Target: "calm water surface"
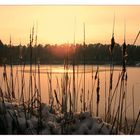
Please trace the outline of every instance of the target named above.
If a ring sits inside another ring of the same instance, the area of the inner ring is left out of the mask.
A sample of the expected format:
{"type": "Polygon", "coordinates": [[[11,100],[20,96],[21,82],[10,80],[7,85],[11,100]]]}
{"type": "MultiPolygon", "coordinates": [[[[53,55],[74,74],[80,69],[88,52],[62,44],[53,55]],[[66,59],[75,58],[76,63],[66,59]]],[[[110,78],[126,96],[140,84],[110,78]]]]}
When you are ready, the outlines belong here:
{"type": "MultiPolygon", "coordinates": [[[[52,92],[54,96],[54,88],[57,92],[58,96],[58,98],[61,98],[62,85],[64,76],[64,69],[63,65],[54,65],[48,66],[42,65],[40,66],[41,78],[41,88],[42,100],[43,102],[48,103],[49,101],[49,97],[48,93],[50,86],[49,88],[48,76],[51,70],[52,82],[52,92]]],[[[133,111],[132,106],[133,102],[132,101],[132,93],[134,93],[134,97],[135,101],[134,105],[135,115],[134,117],[136,117],[138,112],[140,108],[140,68],[138,67],[127,67],[128,80],[127,83],[127,100],[126,104],[127,108],[127,116],[130,120],[131,119],[133,118],[132,111],[133,111]]],[[[109,77],[110,73],[109,70],[109,66],[99,66],[100,87],[100,95],[99,112],[99,116],[103,116],[105,112],[105,90],[107,95],[108,95],[109,89],[109,77]]],[[[78,110],[79,112],[81,108],[80,99],[80,95],[82,91],[84,85],[83,78],[84,78],[83,67],[82,65],[75,67],[75,76],[76,92],[78,93],[77,102],[78,106],[78,110]]],[[[92,76],[95,76],[97,66],[86,65],[85,74],[86,82],[86,101],[87,105],[89,103],[89,99],[91,96],[92,89],[92,85],[94,81],[92,83],[92,76]]],[[[16,99],[20,97],[21,81],[21,66],[15,66],[13,67],[14,79],[16,95],[16,99]]],[[[28,97],[29,85],[29,66],[25,66],[25,85],[24,92],[26,96],[26,98],[28,97]]],[[[113,78],[113,90],[117,83],[119,75],[121,72],[121,67],[115,67],[113,78]]],[[[72,66],[70,66],[68,72],[68,74],[70,81],[70,88],[72,94],[72,79],[73,74],[72,76],[73,69],[72,71],[72,66]]],[[[3,78],[2,79],[3,71],[3,67],[0,67],[0,86],[5,90],[3,78]]],[[[93,107],[96,113],[96,83],[95,85],[93,97],[94,102],[93,107]]],[[[10,68],[11,67],[7,66],[7,73],[9,81],[10,81],[10,68]]],[[[34,71],[35,73],[35,66],[33,66],[33,81],[39,77],[35,76],[34,71]]],[[[113,106],[117,106],[118,100],[115,101],[117,102],[113,102],[113,106]]]]}

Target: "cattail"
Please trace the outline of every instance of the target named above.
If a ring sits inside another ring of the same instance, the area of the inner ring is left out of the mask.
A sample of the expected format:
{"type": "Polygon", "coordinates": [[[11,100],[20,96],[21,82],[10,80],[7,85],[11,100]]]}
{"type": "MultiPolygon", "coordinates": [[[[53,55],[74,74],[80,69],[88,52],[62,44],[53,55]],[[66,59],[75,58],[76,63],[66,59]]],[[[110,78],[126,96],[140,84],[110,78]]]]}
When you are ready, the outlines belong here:
{"type": "Polygon", "coordinates": [[[111,39],[111,43],[110,50],[110,54],[112,55],[115,44],[114,33],[111,39]]]}
{"type": "Polygon", "coordinates": [[[98,78],[96,91],[97,95],[97,100],[96,104],[97,102],[97,107],[96,116],[100,115],[99,114],[99,108],[100,96],[99,91],[100,93],[100,84],[99,75],[98,78]]]}
{"type": "Polygon", "coordinates": [[[125,73],[126,69],[126,43],[124,41],[123,46],[122,53],[123,57],[122,55],[123,59],[123,62],[122,67],[123,65],[123,70],[125,73]]]}
{"type": "Polygon", "coordinates": [[[110,53],[110,79],[109,88],[108,103],[108,115],[107,122],[111,121],[110,120],[111,114],[111,106],[110,102],[112,95],[112,90],[113,76],[113,72],[114,68],[113,63],[113,50],[115,46],[114,32],[115,22],[115,14],[114,14],[113,29],[112,33],[111,44],[109,49],[110,53]]]}
{"type": "Polygon", "coordinates": [[[83,87],[81,90],[80,100],[81,104],[81,112],[82,112],[83,100],[83,87]]]}
{"type": "Polygon", "coordinates": [[[111,45],[109,49],[110,51],[111,56],[112,55],[115,44],[114,33],[115,21],[115,14],[114,14],[113,27],[112,36],[111,41],[111,45]]]}
{"type": "MultiPolygon", "coordinates": [[[[126,97],[127,92],[126,94],[127,90],[127,80],[126,65],[126,59],[127,55],[126,50],[125,35],[126,29],[126,25],[124,24],[125,25],[124,28],[124,42],[122,48],[122,62],[123,60],[122,65],[122,78],[121,82],[122,88],[120,94],[122,94],[121,97],[121,103],[120,110],[121,108],[120,113],[120,124],[119,129],[121,129],[122,123],[123,112],[122,114],[123,108],[124,100],[126,97]]],[[[126,105],[126,101],[125,99],[125,103],[126,105]]],[[[125,114],[126,116],[126,111],[125,114]]]]}

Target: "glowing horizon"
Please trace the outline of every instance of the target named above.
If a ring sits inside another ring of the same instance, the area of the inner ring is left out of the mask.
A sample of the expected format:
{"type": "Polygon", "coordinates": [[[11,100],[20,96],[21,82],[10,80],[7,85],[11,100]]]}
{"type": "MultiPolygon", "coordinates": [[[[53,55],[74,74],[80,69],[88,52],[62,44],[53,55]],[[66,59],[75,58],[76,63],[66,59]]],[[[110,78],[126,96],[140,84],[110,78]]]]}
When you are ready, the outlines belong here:
{"type": "MultiPolygon", "coordinates": [[[[0,38],[4,44],[8,44],[10,39],[10,34],[12,39],[12,44],[17,45],[21,42],[21,44],[25,45],[29,43],[29,39],[30,29],[37,20],[38,24],[38,43],[43,44],[55,44],[74,43],[74,31],[75,33],[75,39],[76,43],[83,43],[83,23],[85,23],[86,29],[86,44],[93,43],[97,43],[110,44],[111,34],[112,36],[113,21],[114,13],[115,11],[115,41],[120,44],[124,43],[123,42],[124,36],[124,21],[126,21],[126,41],[128,44],[132,44],[140,28],[140,6],[70,6],[65,6],[0,6],[0,16],[1,20],[0,25],[0,38]],[[76,17],[76,22],[74,21],[76,17]]],[[[140,43],[139,38],[136,44],[140,43]]]]}

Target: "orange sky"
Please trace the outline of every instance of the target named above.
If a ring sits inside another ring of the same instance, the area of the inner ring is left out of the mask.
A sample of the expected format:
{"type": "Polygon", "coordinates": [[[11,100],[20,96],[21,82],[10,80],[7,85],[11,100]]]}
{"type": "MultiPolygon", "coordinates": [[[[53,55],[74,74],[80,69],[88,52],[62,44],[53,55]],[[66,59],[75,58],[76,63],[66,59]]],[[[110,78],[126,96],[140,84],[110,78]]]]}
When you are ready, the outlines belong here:
{"type": "MultiPolygon", "coordinates": [[[[116,16],[115,29],[115,38],[116,42],[122,44],[124,33],[124,20],[126,20],[126,37],[127,43],[133,43],[134,40],[137,34],[140,29],[140,6],[0,6],[0,38],[4,43],[8,43],[11,34],[13,44],[17,44],[21,41],[22,44],[27,44],[29,41],[29,35],[30,29],[35,22],[36,24],[36,19],[38,22],[38,42],[44,44],[48,43],[52,44],[59,43],[57,44],[66,43],[73,43],[74,33],[74,28],[75,26],[76,42],[79,43],[83,43],[83,22],[85,22],[86,30],[86,43],[110,43],[112,32],[113,21],[114,11],[116,16]],[[76,19],[76,25],[75,22],[75,17],[76,19]]],[[[140,39],[138,39],[136,44],[140,44],[140,39]]]]}

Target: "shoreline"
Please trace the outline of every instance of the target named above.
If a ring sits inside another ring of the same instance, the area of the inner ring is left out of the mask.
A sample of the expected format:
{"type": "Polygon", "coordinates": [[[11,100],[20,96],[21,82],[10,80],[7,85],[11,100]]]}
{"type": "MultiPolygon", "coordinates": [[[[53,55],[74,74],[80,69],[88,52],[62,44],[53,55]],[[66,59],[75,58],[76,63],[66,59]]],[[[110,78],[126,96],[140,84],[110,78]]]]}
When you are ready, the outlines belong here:
{"type": "MultiPolygon", "coordinates": [[[[94,65],[97,66],[106,66],[110,67],[110,64],[109,63],[105,64],[101,63],[86,63],[85,65],[87,66],[93,65],[94,67],[94,65]]],[[[40,63],[40,65],[64,65],[64,63],[49,63],[51,64],[47,63],[40,63]]],[[[128,66],[128,63],[126,67],[136,67],[140,68],[140,66],[135,64],[135,65],[133,64],[129,64],[128,66]]],[[[14,66],[21,66],[25,65],[26,66],[30,66],[30,64],[29,63],[25,63],[25,64],[20,65],[22,64],[12,64],[14,66]]],[[[114,64],[114,66],[118,67],[122,67],[122,64],[114,64]]],[[[83,63],[79,63],[74,65],[77,66],[77,65],[80,66],[80,65],[84,65],[83,63]]],[[[32,67],[33,66],[38,64],[32,63],[32,67]]],[[[4,65],[10,66],[12,65],[10,64],[6,64],[4,65]]],[[[3,64],[0,64],[0,67],[3,67],[3,64]]],[[[72,63],[68,64],[72,66],[72,63]]]]}

